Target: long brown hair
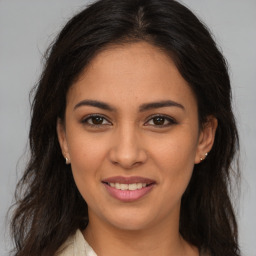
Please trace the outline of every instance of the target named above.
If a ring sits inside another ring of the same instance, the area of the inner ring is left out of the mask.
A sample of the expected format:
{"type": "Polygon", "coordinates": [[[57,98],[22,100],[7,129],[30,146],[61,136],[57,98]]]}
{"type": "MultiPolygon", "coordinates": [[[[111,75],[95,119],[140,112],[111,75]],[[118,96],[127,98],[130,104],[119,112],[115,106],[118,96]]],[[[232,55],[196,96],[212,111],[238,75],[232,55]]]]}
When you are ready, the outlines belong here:
{"type": "Polygon", "coordinates": [[[207,29],[190,10],[175,1],[167,0],[100,0],[90,6],[71,19],[62,30],[47,52],[45,66],[40,79],[33,92],[32,117],[29,136],[31,157],[23,176],[18,184],[16,192],[16,209],[13,216],[11,226],[12,234],[15,241],[15,248],[12,254],[17,256],[54,255],[60,245],[79,228],[84,229],[88,222],[87,205],[79,193],[76,186],[69,166],[65,164],[58,141],[56,131],[56,123],[58,118],[64,118],[67,92],[81,72],[96,54],[110,44],[116,44],[139,41],[145,41],[160,48],[173,59],[181,74],[191,87],[197,99],[200,125],[204,123],[208,114],[217,117],[218,123],[215,140],[212,150],[205,161],[195,166],[192,178],[182,198],[180,222],[180,233],[188,242],[198,247],[207,249],[214,256],[240,256],[237,238],[237,225],[229,194],[229,188],[233,172],[238,174],[238,170],[231,171],[231,164],[239,147],[237,130],[231,104],[231,93],[230,82],[226,62],[207,29]]]}

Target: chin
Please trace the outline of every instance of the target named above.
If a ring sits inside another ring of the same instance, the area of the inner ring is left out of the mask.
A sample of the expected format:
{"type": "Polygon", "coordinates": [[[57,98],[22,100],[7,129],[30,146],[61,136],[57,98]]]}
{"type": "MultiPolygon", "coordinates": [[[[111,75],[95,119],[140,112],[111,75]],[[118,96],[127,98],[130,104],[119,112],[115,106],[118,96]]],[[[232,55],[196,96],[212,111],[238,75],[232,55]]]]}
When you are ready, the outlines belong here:
{"type": "Polygon", "coordinates": [[[153,219],[149,217],[151,216],[146,216],[143,214],[139,213],[135,213],[131,214],[132,213],[129,213],[125,214],[117,214],[111,218],[108,219],[109,224],[116,228],[121,230],[132,231],[137,231],[146,229],[153,225],[153,219]]]}
{"type": "Polygon", "coordinates": [[[137,221],[137,222],[133,220],[134,221],[129,222],[125,221],[121,222],[112,223],[113,226],[118,229],[124,231],[138,231],[147,229],[150,225],[150,223],[145,223],[145,220],[144,223],[137,221]]]}

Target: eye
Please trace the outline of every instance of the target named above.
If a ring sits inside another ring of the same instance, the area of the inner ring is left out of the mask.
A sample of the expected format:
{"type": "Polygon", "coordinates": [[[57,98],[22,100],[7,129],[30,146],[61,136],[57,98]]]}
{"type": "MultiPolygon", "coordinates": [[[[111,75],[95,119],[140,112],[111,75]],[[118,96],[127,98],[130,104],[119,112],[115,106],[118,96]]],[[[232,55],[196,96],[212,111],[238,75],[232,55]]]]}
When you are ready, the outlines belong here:
{"type": "Polygon", "coordinates": [[[91,115],[87,117],[82,120],[82,123],[90,126],[96,126],[111,125],[111,123],[104,117],[103,116],[94,114],[95,115],[91,115]]]}
{"type": "Polygon", "coordinates": [[[146,125],[162,127],[171,126],[169,125],[177,124],[176,120],[170,117],[161,115],[157,115],[152,117],[146,122],[146,125]]]}

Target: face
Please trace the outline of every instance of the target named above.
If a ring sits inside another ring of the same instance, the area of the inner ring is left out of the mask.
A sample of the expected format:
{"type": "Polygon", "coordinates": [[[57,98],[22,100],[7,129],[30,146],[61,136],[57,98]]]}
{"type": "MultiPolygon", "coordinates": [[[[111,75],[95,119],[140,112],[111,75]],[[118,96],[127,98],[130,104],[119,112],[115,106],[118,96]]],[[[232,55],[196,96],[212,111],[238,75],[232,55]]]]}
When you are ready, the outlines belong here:
{"type": "Polygon", "coordinates": [[[80,76],[78,80],[70,89],[67,95],[67,103],[64,123],[59,121],[57,127],[58,136],[64,157],[69,159],[76,184],[81,194],[88,205],[90,221],[95,219],[121,229],[138,230],[146,229],[162,223],[172,222],[178,224],[181,198],[190,180],[194,165],[200,162],[200,158],[210,150],[213,142],[216,125],[215,121],[211,122],[199,131],[197,104],[195,97],[187,83],[182,77],[171,59],[164,53],[157,48],[146,43],[141,42],[121,46],[111,47],[98,54],[80,76]]]}

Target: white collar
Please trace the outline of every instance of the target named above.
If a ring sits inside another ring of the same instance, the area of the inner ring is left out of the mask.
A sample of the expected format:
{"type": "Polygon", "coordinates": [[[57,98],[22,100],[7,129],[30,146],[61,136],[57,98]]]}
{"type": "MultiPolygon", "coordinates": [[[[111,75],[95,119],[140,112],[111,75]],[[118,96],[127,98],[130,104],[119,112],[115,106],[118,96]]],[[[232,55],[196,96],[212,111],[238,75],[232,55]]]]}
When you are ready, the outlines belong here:
{"type": "Polygon", "coordinates": [[[78,229],[74,237],[74,256],[97,256],[93,249],[92,248],[85,239],[81,231],[78,229]]]}

